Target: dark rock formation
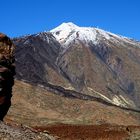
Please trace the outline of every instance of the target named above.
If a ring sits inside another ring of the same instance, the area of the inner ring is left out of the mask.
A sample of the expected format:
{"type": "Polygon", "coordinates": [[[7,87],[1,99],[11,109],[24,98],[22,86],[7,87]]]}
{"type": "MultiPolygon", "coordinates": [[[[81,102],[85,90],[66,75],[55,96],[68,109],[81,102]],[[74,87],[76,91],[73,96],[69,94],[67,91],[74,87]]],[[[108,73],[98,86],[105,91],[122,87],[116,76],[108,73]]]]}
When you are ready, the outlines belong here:
{"type": "Polygon", "coordinates": [[[0,120],[3,120],[3,118],[6,114],[11,104],[12,88],[12,87],[14,83],[14,77],[13,77],[15,74],[14,57],[14,46],[10,39],[5,35],[1,33],[0,34],[0,120]]]}

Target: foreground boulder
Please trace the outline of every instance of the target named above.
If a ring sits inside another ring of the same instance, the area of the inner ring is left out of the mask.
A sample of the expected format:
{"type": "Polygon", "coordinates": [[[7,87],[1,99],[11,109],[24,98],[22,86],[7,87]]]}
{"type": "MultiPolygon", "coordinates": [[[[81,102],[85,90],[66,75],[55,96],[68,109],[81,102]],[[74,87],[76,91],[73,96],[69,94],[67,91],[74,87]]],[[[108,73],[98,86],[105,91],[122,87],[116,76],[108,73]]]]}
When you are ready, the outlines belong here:
{"type": "Polygon", "coordinates": [[[0,34],[0,120],[4,120],[3,119],[7,112],[11,104],[12,88],[12,87],[14,83],[15,68],[14,63],[14,46],[10,39],[10,38],[5,35],[1,33],[0,34]]]}

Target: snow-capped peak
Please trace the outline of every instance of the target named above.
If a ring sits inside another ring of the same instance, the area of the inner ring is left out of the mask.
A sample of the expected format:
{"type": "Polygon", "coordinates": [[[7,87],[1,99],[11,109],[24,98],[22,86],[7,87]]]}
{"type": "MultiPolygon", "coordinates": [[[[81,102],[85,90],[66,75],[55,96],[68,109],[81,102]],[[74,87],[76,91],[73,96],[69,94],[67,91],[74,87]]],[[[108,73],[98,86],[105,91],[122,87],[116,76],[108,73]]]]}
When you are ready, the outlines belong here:
{"type": "Polygon", "coordinates": [[[78,28],[78,26],[71,22],[67,22],[69,23],[63,23],[57,27],[50,31],[53,32],[60,30],[72,30],[78,28]]]}
{"type": "Polygon", "coordinates": [[[121,39],[122,40],[126,42],[126,41],[130,43],[134,43],[132,41],[127,38],[121,36],[105,31],[101,29],[89,27],[80,27],[71,22],[67,22],[69,23],[63,23],[59,26],[50,31],[57,40],[58,42],[64,46],[68,46],[72,41],[78,40],[82,41],[86,43],[91,42],[96,45],[97,44],[101,41],[99,40],[112,40],[116,42],[117,41],[121,39]]]}
{"type": "Polygon", "coordinates": [[[61,25],[50,31],[60,43],[64,45],[68,45],[71,41],[76,39],[83,40],[95,40],[96,32],[95,32],[88,30],[88,28],[86,29],[78,26],[70,22],[66,23],[62,23],[61,25]]]}
{"type": "Polygon", "coordinates": [[[69,23],[63,23],[59,26],[49,32],[52,32],[55,37],[60,43],[65,42],[68,37],[69,37],[71,33],[77,30],[78,27],[79,29],[79,27],[71,22],[67,22],[69,23]]]}
{"type": "Polygon", "coordinates": [[[61,25],[50,31],[60,43],[64,45],[67,45],[72,42],[70,41],[76,40],[74,39],[81,40],[87,42],[91,41],[95,44],[97,44],[98,40],[98,39],[100,35],[106,39],[109,39],[110,37],[108,33],[102,30],[99,30],[95,28],[87,27],[80,27],[76,25],[71,22],[67,22],[69,23],[62,23],[61,25]]]}

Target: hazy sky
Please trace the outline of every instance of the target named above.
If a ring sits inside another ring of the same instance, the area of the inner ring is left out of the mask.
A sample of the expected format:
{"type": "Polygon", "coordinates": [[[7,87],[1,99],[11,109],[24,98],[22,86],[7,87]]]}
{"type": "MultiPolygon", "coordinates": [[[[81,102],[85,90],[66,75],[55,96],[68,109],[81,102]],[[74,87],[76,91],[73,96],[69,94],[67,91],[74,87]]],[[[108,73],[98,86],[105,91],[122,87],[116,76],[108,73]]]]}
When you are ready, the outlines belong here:
{"type": "Polygon", "coordinates": [[[0,32],[5,33],[11,37],[13,37],[40,32],[45,30],[49,30],[57,26],[63,22],[72,22],[80,26],[89,26],[98,27],[105,30],[122,35],[136,39],[140,40],[140,0],[0,0],[0,28],[0,32]]]}

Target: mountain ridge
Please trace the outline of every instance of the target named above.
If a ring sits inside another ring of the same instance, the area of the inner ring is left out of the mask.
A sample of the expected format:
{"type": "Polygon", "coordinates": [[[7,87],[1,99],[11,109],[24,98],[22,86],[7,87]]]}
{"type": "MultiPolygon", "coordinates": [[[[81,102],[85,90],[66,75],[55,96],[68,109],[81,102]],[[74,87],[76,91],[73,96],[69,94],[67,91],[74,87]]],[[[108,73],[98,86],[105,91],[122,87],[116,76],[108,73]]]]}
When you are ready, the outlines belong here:
{"type": "Polygon", "coordinates": [[[46,30],[39,32],[30,34],[20,35],[22,36],[13,37],[12,39],[18,38],[22,38],[33,35],[39,35],[41,33],[45,33],[52,32],[56,29],[61,28],[59,27],[63,26],[67,27],[65,26],[70,27],[68,26],[79,28],[87,28],[92,29],[99,30],[103,32],[105,32],[111,35],[111,34],[115,36],[121,37],[125,39],[125,38],[136,42],[140,42],[140,40],[136,39],[132,37],[125,36],[117,33],[115,33],[105,30],[102,28],[91,26],[79,26],[75,24],[72,22],[63,22],[62,24],[58,25],[59,26],[52,28],[54,29],[46,30]]]}
{"type": "Polygon", "coordinates": [[[98,42],[98,39],[100,39],[98,36],[98,34],[102,36],[104,38],[102,39],[107,39],[108,40],[112,38],[112,37],[116,37],[118,39],[123,39],[128,42],[131,43],[132,43],[133,40],[130,38],[123,36],[114,34],[114,33],[109,32],[102,29],[91,27],[80,27],[71,22],[67,22],[69,23],[63,23],[57,27],[49,31],[56,37],[57,41],[61,43],[63,38],[64,40],[68,38],[69,34],[72,32],[76,32],[76,35],[72,37],[71,36],[73,35],[70,36],[72,39],[77,38],[81,35],[78,35],[81,33],[82,38],[79,39],[83,40],[82,39],[86,41],[93,41],[93,39],[95,44],[99,43],[98,42]],[[60,33],[60,38],[59,36],[60,33]]]}

